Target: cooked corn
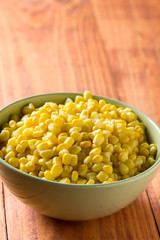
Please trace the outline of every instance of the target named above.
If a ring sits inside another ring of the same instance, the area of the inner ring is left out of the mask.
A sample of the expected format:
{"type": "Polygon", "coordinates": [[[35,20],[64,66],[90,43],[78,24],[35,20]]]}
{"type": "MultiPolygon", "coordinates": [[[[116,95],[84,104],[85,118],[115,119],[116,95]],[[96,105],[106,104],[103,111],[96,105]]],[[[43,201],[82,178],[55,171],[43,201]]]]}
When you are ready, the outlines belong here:
{"type": "Polygon", "coordinates": [[[22,109],[23,117],[21,118],[16,114],[11,115],[9,123],[4,124],[0,133],[0,157],[13,166],[28,174],[48,180],[55,181],[62,183],[90,184],[105,183],[109,183],[134,176],[144,171],[155,163],[155,157],[157,150],[156,144],[150,144],[146,141],[145,128],[144,124],[139,122],[136,115],[129,108],[117,107],[103,100],[95,100],[89,91],[85,91],[83,96],[76,96],[75,101],[69,98],[67,98],[64,104],[57,105],[57,103],[47,102],[39,108],[35,108],[32,103],[22,109]]]}

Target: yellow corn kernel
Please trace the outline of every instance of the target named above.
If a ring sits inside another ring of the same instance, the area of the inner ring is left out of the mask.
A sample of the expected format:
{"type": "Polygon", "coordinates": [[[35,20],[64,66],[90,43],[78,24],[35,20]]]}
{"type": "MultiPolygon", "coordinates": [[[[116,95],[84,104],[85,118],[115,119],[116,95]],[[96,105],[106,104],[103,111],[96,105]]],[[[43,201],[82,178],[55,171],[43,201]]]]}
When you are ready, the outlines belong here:
{"type": "Polygon", "coordinates": [[[83,148],[89,148],[91,145],[91,141],[83,141],[81,142],[80,143],[80,147],[83,148]]]}
{"type": "Polygon", "coordinates": [[[72,137],[68,137],[65,141],[64,143],[66,144],[69,149],[74,143],[74,138],[72,137]]]}
{"type": "Polygon", "coordinates": [[[128,160],[128,151],[126,150],[124,150],[118,154],[118,159],[122,162],[124,162],[128,160]]]}
{"type": "Polygon", "coordinates": [[[19,167],[19,159],[15,157],[11,157],[8,161],[8,163],[14,167],[19,167]]]}
{"type": "Polygon", "coordinates": [[[23,130],[23,134],[26,138],[30,139],[29,138],[33,137],[33,128],[27,128],[23,130]]]}
{"type": "Polygon", "coordinates": [[[123,175],[127,175],[129,173],[129,169],[127,165],[123,163],[120,163],[119,168],[120,173],[123,175]]]}
{"type": "Polygon", "coordinates": [[[63,183],[70,183],[70,179],[68,178],[63,178],[58,182],[63,183]]]}
{"type": "Polygon", "coordinates": [[[149,147],[149,153],[151,156],[155,156],[157,151],[157,148],[155,144],[150,144],[149,147]]]}
{"type": "Polygon", "coordinates": [[[27,160],[35,164],[39,164],[38,163],[39,158],[33,155],[27,155],[27,160]]]}
{"type": "Polygon", "coordinates": [[[93,166],[92,165],[92,158],[89,156],[87,156],[84,160],[84,164],[88,166],[89,167],[93,166]]]}
{"type": "Polygon", "coordinates": [[[61,129],[63,127],[64,123],[64,119],[62,118],[56,118],[54,121],[56,125],[58,125],[61,129]]]}
{"type": "Polygon", "coordinates": [[[70,136],[76,141],[81,141],[82,140],[82,136],[81,133],[75,131],[73,132],[72,132],[70,136]]]}
{"type": "Polygon", "coordinates": [[[102,170],[104,165],[103,163],[95,163],[92,167],[92,171],[94,172],[98,172],[102,170]]]}
{"type": "Polygon", "coordinates": [[[128,111],[127,116],[126,118],[128,119],[126,119],[129,123],[137,120],[137,118],[136,114],[132,113],[134,112],[129,112],[128,111]]]}
{"type": "Polygon", "coordinates": [[[92,99],[92,97],[91,92],[86,90],[85,92],[84,90],[84,100],[87,101],[89,100],[87,99],[92,99]]]}
{"type": "Polygon", "coordinates": [[[58,144],[64,143],[65,141],[68,137],[66,136],[60,136],[59,134],[58,139],[58,144]]]}
{"type": "MultiPolygon", "coordinates": [[[[44,177],[45,177],[45,179],[53,181],[56,178],[51,173],[49,170],[47,170],[44,172],[44,177]]],[[[42,177],[43,174],[42,173],[40,174],[41,176],[40,177],[42,177]]],[[[42,171],[41,171],[42,172],[42,171]]]]}
{"type": "Polygon", "coordinates": [[[128,167],[130,169],[134,168],[135,166],[134,162],[132,161],[134,160],[128,159],[125,163],[128,167]]]}
{"type": "Polygon", "coordinates": [[[89,179],[86,184],[95,184],[95,180],[91,179],[89,179]]]}
{"type": "Polygon", "coordinates": [[[18,144],[16,148],[16,151],[20,153],[26,152],[25,151],[25,149],[27,149],[20,144],[18,144]]]}
{"type": "Polygon", "coordinates": [[[133,154],[129,155],[129,160],[130,160],[134,161],[136,158],[137,157],[136,154],[133,154]]]}
{"type": "Polygon", "coordinates": [[[27,170],[31,172],[35,170],[36,168],[35,164],[31,162],[27,162],[25,165],[25,166],[27,169],[27,170]]]}
{"type": "Polygon", "coordinates": [[[78,178],[78,171],[73,171],[71,177],[71,181],[76,182],[77,182],[78,178]]]}
{"type": "Polygon", "coordinates": [[[70,160],[70,165],[72,166],[76,166],[78,161],[78,159],[77,155],[72,154],[70,160]]]}
{"type": "Polygon", "coordinates": [[[37,149],[33,151],[33,156],[40,158],[39,151],[37,149]]]}
{"type": "Polygon", "coordinates": [[[8,152],[13,151],[16,153],[15,147],[14,147],[10,145],[8,145],[6,149],[6,153],[10,153],[8,152]]]}
{"type": "Polygon", "coordinates": [[[21,163],[26,164],[28,161],[25,157],[21,157],[19,160],[20,165],[21,163]]]}
{"type": "Polygon", "coordinates": [[[95,172],[89,172],[86,174],[86,178],[87,180],[92,179],[95,181],[98,179],[96,177],[97,173],[95,172]]]}
{"type": "Polygon", "coordinates": [[[64,149],[59,152],[59,156],[62,158],[65,153],[69,153],[70,152],[66,149],[64,149]]]}
{"type": "Polygon", "coordinates": [[[51,170],[52,165],[53,167],[52,160],[49,160],[45,162],[45,163],[49,170],[50,168],[51,170]]]}
{"type": "Polygon", "coordinates": [[[10,158],[16,157],[15,156],[15,152],[11,151],[5,155],[5,161],[7,161],[8,162],[10,158]]]}
{"type": "Polygon", "coordinates": [[[65,165],[69,165],[70,164],[71,154],[67,153],[65,153],[62,158],[62,163],[65,165]]]}
{"type": "Polygon", "coordinates": [[[14,130],[17,129],[17,125],[16,121],[12,120],[10,120],[9,123],[10,128],[14,130]]]}
{"type": "Polygon", "coordinates": [[[73,154],[77,154],[81,152],[81,147],[77,146],[78,145],[73,145],[70,149],[70,153],[73,154]]]}
{"type": "Polygon", "coordinates": [[[142,155],[146,156],[146,158],[149,154],[149,150],[146,148],[141,147],[139,150],[139,154],[142,155]]]}
{"type": "Polygon", "coordinates": [[[99,115],[98,116],[98,112],[94,112],[94,110],[90,115],[91,119],[98,119],[99,115]]]}
{"type": "Polygon", "coordinates": [[[74,119],[72,122],[73,126],[76,127],[82,127],[83,125],[83,120],[81,119],[74,119]]]}
{"type": "Polygon", "coordinates": [[[110,183],[110,182],[114,182],[115,180],[111,178],[109,178],[109,179],[103,182],[103,184],[110,183]]]}
{"type": "Polygon", "coordinates": [[[8,141],[8,145],[10,145],[14,147],[17,145],[16,142],[16,138],[10,138],[8,141]]]}
{"type": "Polygon", "coordinates": [[[53,166],[54,164],[58,164],[62,165],[62,161],[61,157],[54,157],[52,161],[53,166]]]}
{"type": "Polygon", "coordinates": [[[98,146],[100,146],[104,141],[104,136],[100,134],[99,134],[95,135],[95,136],[93,140],[93,143],[98,146]]]}
{"type": "Polygon", "coordinates": [[[68,149],[68,147],[66,143],[62,143],[58,145],[57,148],[58,153],[59,152],[64,149],[68,149]]]}
{"type": "Polygon", "coordinates": [[[46,159],[51,158],[54,156],[54,151],[52,149],[48,149],[46,150],[41,150],[39,153],[42,158],[48,158],[46,159]]]}
{"type": "MultiPolygon", "coordinates": [[[[48,145],[47,142],[43,142],[37,145],[37,147],[38,151],[47,150],[48,149],[48,145]]],[[[30,141],[32,141],[31,139],[30,141]]],[[[30,142],[29,141],[29,143],[30,143],[30,142]]]]}
{"type": "Polygon", "coordinates": [[[110,165],[104,165],[103,167],[103,171],[110,175],[113,173],[113,167],[110,165]]]}
{"type": "Polygon", "coordinates": [[[79,134],[82,130],[82,128],[80,127],[72,127],[71,129],[70,127],[69,133],[72,134],[72,132],[79,132],[79,134]]]}
{"type": "Polygon", "coordinates": [[[0,141],[5,142],[6,140],[7,142],[10,136],[10,132],[7,130],[2,130],[0,133],[0,141]]]}
{"type": "Polygon", "coordinates": [[[101,153],[101,148],[99,147],[97,148],[95,148],[90,151],[89,155],[90,157],[94,157],[96,155],[100,155],[101,153]]]}
{"type": "Polygon", "coordinates": [[[80,179],[82,178],[78,179],[77,184],[86,184],[87,180],[85,179],[80,179]]]}
{"type": "Polygon", "coordinates": [[[110,136],[109,137],[109,141],[111,144],[115,145],[119,140],[116,136],[112,135],[110,136]]]}
{"type": "Polygon", "coordinates": [[[130,139],[129,138],[125,133],[120,133],[118,136],[119,140],[121,144],[126,143],[128,143],[130,139]]]}
{"type": "MultiPolygon", "coordinates": [[[[44,176],[44,172],[43,171],[39,171],[38,176],[38,177],[43,178],[44,176]]],[[[49,171],[48,169],[47,171],[49,171]]],[[[53,180],[54,180],[54,179],[53,178],[53,180]]]]}
{"type": "Polygon", "coordinates": [[[80,165],[78,170],[79,176],[84,177],[86,174],[88,169],[87,165],[83,164],[81,165],[80,165]]]}
{"type": "Polygon", "coordinates": [[[99,119],[97,119],[94,123],[94,125],[98,128],[103,128],[103,120],[99,119]]]}
{"type": "Polygon", "coordinates": [[[138,167],[142,165],[143,164],[143,160],[142,156],[137,156],[136,160],[134,161],[135,167],[138,167]]]}
{"type": "Polygon", "coordinates": [[[89,136],[87,132],[81,132],[82,140],[88,140],[89,138],[89,136]]]}
{"type": "Polygon", "coordinates": [[[102,182],[106,181],[109,177],[107,173],[103,171],[101,171],[96,175],[98,176],[96,176],[99,181],[102,182]]]}
{"type": "Polygon", "coordinates": [[[43,130],[38,130],[40,131],[34,131],[33,134],[34,139],[35,138],[39,138],[43,136],[44,132],[43,130]]]}
{"type": "Polygon", "coordinates": [[[20,170],[26,173],[28,172],[27,168],[26,168],[24,163],[20,163],[20,170]]]}
{"type": "Polygon", "coordinates": [[[147,162],[151,165],[150,166],[154,164],[156,161],[153,157],[154,156],[150,156],[147,158],[147,162]]]}
{"type": "Polygon", "coordinates": [[[56,178],[61,175],[63,171],[63,167],[59,164],[54,164],[50,171],[54,178],[56,178]]]}
{"type": "Polygon", "coordinates": [[[53,134],[58,135],[61,131],[61,127],[59,125],[52,123],[51,122],[48,126],[48,130],[52,132],[53,134]]]}
{"type": "Polygon", "coordinates": [[[95,163],[99,163],[103,161],[103,156],[101,155],[96,155],[92,157],[92,162],[95,163]]]}
{"type": "Polygon", "coordinates": [[[38,160],[38,164],[44,166],[46,162],[46,159],[44,158],[42,158],[38,160]]]}
{"type": "Polygon", "coordinates": [[[37,176],[35,172],[29,172],[29,175],[33,176],[37,176]]]}
{"type": "Polygon", "coordinates": [[[58,140],[54,133],[50,132],[47,132],[42,138],[42,140],[47,141],[49,141],[52,142],[55,146],[58,142],[58,140]]]}

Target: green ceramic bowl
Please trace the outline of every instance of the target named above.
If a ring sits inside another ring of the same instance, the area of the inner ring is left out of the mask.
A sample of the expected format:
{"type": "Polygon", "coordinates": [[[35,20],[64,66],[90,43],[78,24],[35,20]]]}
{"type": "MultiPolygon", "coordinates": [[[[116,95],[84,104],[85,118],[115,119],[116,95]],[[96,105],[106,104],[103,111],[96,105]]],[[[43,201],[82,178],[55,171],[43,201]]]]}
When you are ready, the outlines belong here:
{"type": "MultiPolygon", "coordinates": [[[[23,202],[42,214],[59,219],[68,220],[86,220],[100,218],[111,214],[125,207],[140,195],[144,191],[155,175],[160,165],[160,130],[154,121],[153,121],[146,115],[137,109],[119,101],[99,96],[93,96],[97,99],[103,99],[118,106],[130,107],[138,116],[141,121],[145,124],[149,141],[156,144],[158,147],[156,162],[154,165],[144,172],[138,175],[128,179],[106,184],[86,185],[66,184],[49,181],[32,176],[29,175],[11,166],[1,159],[0,160],[0,171],[1,179],[11,192],[23,202]]],[[[9,116],[13,113],[20,113],[21,108],[31,102],[37,107],[39,107],[47,101],[52,101],[58,103],[63,103],[66,98],[69,97],[74,99],[78,93],[52,93],[50,94],[38,95],[23,99],[7,106],[0,111],[0,125],[5,123],[9,120],[9,116]]]]}

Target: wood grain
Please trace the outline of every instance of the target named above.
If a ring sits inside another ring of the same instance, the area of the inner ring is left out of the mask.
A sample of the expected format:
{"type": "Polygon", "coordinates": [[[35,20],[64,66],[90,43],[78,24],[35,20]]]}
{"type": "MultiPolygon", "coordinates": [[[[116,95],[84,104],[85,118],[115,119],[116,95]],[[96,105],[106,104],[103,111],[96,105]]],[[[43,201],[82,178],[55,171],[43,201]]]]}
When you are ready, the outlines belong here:
{"type": "MultiPolygon", "coordinates": [[[[0,108],[16,100],[35,94],[64,91],[77,91],[82,92],[88,88],[93,93],[121,100],[140,109],[147,114],[160,125],[160,116],[159,112],[160,106],[159,96],[160,88],[160,9],[160,1],[156,0],[116,0],[108,1],[86,0],[1,0],[0,5],[0,108]]],[[[160,239],[160,170],[145,192],[131,204],[117,213],[101,219],[83,222],[73,222],[61,221],[42,216],[18,201],[0,182],[0,239],[5,240],[34,240],[38,239],[43,240],[93,239],[98,240],[113,239],[139,239],[160,239]]]]}

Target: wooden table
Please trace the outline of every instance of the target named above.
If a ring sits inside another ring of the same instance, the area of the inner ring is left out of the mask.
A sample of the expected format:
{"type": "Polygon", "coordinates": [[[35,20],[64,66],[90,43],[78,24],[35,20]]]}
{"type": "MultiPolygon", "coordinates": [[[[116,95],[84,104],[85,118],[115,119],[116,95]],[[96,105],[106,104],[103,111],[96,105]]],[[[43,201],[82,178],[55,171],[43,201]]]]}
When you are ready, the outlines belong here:
{"type": "MultiPolygon", "coordinates": [[[[87,88],[93,93],[121,100],[140,109],[160,125],[160,102],[159,98],[160,92],[160,0],[154,0],[69,0],[0,0],[0,108],[16,100],[35,94],[64,91],[75,91],[82,92],[87,88]]],[[[1,181],[0,183],[0,240],[34,240],[38,239],[43,240],[94,240],[118,240],[132,239],[141,240],[157,240],[160,236],[160,170],[149,187],[131,204],[122,210],[110,216],[97,220],[82,222],[73,222],[61,221],[42,216],[20,202],[8,191],[1,181]]]]}

